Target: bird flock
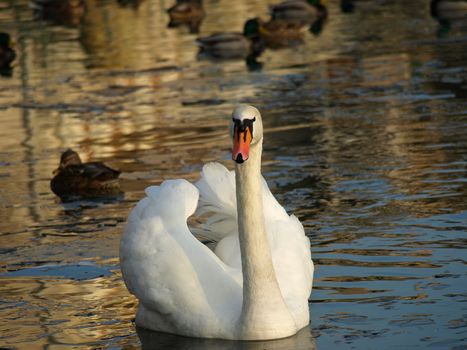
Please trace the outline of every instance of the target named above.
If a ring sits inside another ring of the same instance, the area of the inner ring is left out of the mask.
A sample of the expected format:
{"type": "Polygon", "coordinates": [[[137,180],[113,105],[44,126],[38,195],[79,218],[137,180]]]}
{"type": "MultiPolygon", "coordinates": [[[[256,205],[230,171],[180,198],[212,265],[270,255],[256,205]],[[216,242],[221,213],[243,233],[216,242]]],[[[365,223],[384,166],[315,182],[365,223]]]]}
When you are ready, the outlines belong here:
{"type": "MultiPolygon", "coordinates": [[[[327,18],[326,0],[286,0],[269,7],[269,18],[265,20],[259,17],[247,19],[244,25],[243,32],[225,32],[215,33],[205,37],[200,37],[195,40],[200,49],[199,57],[203,58],[224,59],[232,59],[239,58],[246,59],[247,65],[251,68],[257,68],[262,66],[256,60],[266,48],[275,49],[292,46],[303,43],[307,30],[315,35],[319,35],[327,18]]],[[[197,33],[206,13],[201,0],[177,0],[176,4],[169,8],[168,13],[170,18],[169,27],[187,26],[191,33],[197,33]]]]}
{"type": "MultiPolygon", "coordinates": [[[[303,43],[307,31],[316,36],[320,34],[328,17],[328,0],[286,0],[269,6],[269,18],[265,20],[259,16],[245,20],[243,32],[228,32],[214,33],[208,36],[196,38],[196,43],[199,47],[199,58],[224,59],[245,59],[249,69],[254,70],[262,68],[262,64],[256,60],[266,48],[277,49],[285,47],[289,47],[303,43]]],[[[81,25],[86,12],[86,0],[29,0],[30,8],[35,19],[45,21],[54,25],[77,26],[81,25]]],[[[440,23],[437,33],[440,38],[446,35],[455,27],[466,27],[467,17],[467,0],[429,0],[427,4],[431,16],[440,23]]],[[[186,26],[191,33],[198,33],[207,11],[202,0],[178,0],[167,11],[169,19],[168,28],[186,26]]],[[[0,76],[11,77],[13,73],[13,62],[16,58],[15,45],[9,33],[0,32],[0,76]]],[[[340,8],[343,13],[350,13],[354,11],[356,6],[365,6],[365,0],[340,0],[340,8]]],[[[116,0],[120,6],[137,9],[144,0],[116,0]]],[[[378,1],[383,4],[383,0],[378,1]]]]}
{"type": "MultiPolygon", "coordinates": [[[[250,70],[260,69],[262,65],[257,59],[265,49],[278,49],[303,43],[307,31],[318,36],[328,17],[327,0],[285,0],[269,6],[269,18],[265,20],[259,16],[247,19],[244,24],[243,32],[220,32],[196,39],[200,58],[221,59],[244,59],[250,70]]],[[[98,162],[82,163],[77,153],[68,149],[62,154],[59,168],[55,171],[51,184],[52,191],[63,199],[72,196],[79,196],[115,193],[120,191],[118,179],[120,172],[110,168],[98,162]]],[[[86,12],[86,0],[30,0],[30,7],[35,18],[59,25],[78,26],[86,12]]],[[[467,0],[432,0],[427,4],[433,18],[439,21],[438,36],[446,35],[453,27],[465,25],[467,21],[467,0]]],[[[169,19],[168,28],[186,26],[191,33],[197,33],[207,12],[202,0],[178,0],[167,11],[169,19]]],[[[9,33],[0,32],[0,76],[11,77],[13,73],[13,62],[16,57],[14,41],[9,33]]],[[[359,0],[340,0],[341,12],[350,13],[355,10],[356,3],[360,2],[362,6],[364,2],[359,0]]],[[[117,0],[120,6],[137,8],[145,0],[117,0]]]]}

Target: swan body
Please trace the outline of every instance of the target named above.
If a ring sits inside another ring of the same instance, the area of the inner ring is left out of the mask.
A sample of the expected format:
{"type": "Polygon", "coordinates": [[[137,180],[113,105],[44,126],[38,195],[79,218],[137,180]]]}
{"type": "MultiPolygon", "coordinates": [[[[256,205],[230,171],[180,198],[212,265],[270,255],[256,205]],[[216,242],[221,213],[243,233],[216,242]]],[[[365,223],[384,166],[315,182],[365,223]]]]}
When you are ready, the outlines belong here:
{"type": "Polygon", "coordinates": [[[301,224],[295,216],[289,216],[274,198],[260,172],[262,137],[261,116],[255,107],[241,105],[234,110],[232,132],[234,143],[232,155],[237,164],[235,171],[229,171],[219,163],[208,163],[203,168],[200,179],[195,185],[185,180],[169,180],[146,189],[146,195],[130,213],[120,244],[120,260],[123,277],[128,289],[140,300],[135,324],[148,329],[195,337],[246,340],[262,340],[289,337],[309,323],[308,297],[311,291],[313,272],[309,241],[301,224]],[[200,242],[189,230],[186,219],[195,212],[211,216],[200,230],[204,237],[217,243],[213,251],[200,242]]]}

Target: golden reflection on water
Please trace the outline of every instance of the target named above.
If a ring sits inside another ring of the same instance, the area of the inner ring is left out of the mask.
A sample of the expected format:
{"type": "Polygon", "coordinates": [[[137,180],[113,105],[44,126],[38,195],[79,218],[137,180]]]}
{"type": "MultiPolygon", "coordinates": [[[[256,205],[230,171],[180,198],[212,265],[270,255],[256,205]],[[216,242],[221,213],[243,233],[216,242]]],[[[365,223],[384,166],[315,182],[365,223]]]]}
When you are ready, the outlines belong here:
{"type": "MultiPolygon", "coordinates": [[[[264,71],[249,73],[243,61],[213,62],[196,60],[195,36],[185,28],[167,29],[169,1],[145,0],[134,6],[120,6],[117,1],[86,0],[86,13],[78,26],[61,26],[33,20],[27,0],[0,4],[0,30],[8,30],[16,40],[18,55],[11,79],[0,77],[0,111],[3,127],[0,131],[0,292],[2,301],[0,305],[2,345],[27,349],[73,347],[93,349],[97,347],[140,348],[133,324],[135,302],[122,283],[118,269],[105,276],[82,280],[47,276],[13,276],[9,273],[41,267],[49,262],[71,264],[87,260],[103,266],[117,266],[119,236],[129,211],[145,187],[176,176],[196,180],[203,162],[218,160],[230,167],[226,123],[228,113],[237,102],[255,103],[263,110],[266,134],[263,170],[275,194],[303,221],[310,236],[317,269],[312,307],[318,338],[328,348],[346,346],[356,339],[383,336],[388,329],[410,322],[410,316],[397,314],[401,310],[439,314],[439,328],[455,323],[436,308],[440,299],[447,306],[463,298],[459,276],[461,216],[465,211],[465,165],[462,156],[465,151],[464,112],[460,102],[465,94],[465,51],[463,41],[436,41],[437,23],[430,18],[426,1],[363,5],[353,15],[341,15],[337,2],[330,2],[330,17],[319,37],[307,32],[303,46],[263,53],[264,71]],[[61,152],[70,146],[78,150],[84,161],[101,161],[122,171],[123,197],[103,202],[60,203],[48,187],[61,152]],[[368,319],[369,329],[359,330],[345,321],[368,319]],[[385,313],[392,323],[381,321],[381,308],[385,313]],[[449,286],[444,292],[434,278],[449,286]],[[459,214],[445,219],[437,215],[459,214]]],[[[278,1],[210,1],[204,1],[207,12],[200,29],[201,37],[217,31],[240,31],[246,18],[267,13],[267,5],[278,1]]],[[[265,348],[269,349],[315,348],[314,340],[308,328],[292,339],[270,343],[199,342],[166,335],[138,333],[144,348],[265,348]]],[[[396,336],[377,340],[390,342],[396,336]]]]}
{"type": "Polygon", "coordinates": [[[1,325],[3,345],[28,344],[28,349],[42,349],[49,344],[56,347],[74,344],[84,349],[90,349],[94,348],[91,344],[96,341],[111,337],[125,336],[132,331],[131,320],[134,316],[135,308],[135,299],[129,295],[121,280],[121,276],[116,273],[109,278],[99,278],[83,281],[76,281],[59,279],[26,277],[22,278],[2,278],[0,292],[3,298],[8,301],[8,309],[3,311],[3,318],[9,322],[1,325]],[[115,324],[115,317],[122,318],[126,321],[115,324]],[[20,306],[20,313],[15,305],[20,306]]]}

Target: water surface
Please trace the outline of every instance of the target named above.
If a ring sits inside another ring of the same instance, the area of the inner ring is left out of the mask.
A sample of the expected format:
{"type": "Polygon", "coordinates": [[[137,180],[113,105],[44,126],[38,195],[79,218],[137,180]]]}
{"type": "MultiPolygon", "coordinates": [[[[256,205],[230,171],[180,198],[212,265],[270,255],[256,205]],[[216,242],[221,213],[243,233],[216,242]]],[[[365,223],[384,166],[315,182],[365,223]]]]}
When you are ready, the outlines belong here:
{"type": "MultiPolygon", "coordinates": [[[[116,1],[86,0],[86,15],[64,24],[35,20],[26,0],[0,2],[0,31],[8,31],[16,41],[17,56],[11,77],[0,77],[0,238],[0,346],[13,349],[71,348],[88,349],[178,348],[182,349],[313,349],[390,349],[394,348],[465,349],[467,345],[467,293],[465,252],[467,224],[467,32],[461,24],[444,31],[430,15],[427,1],[357,1],[354,13],[342,14],[337,3],[331,2],[328,19],[319,37],[307,32],[304,45],[278,50],[267,50],[260,58],[262,69],[250,71],[244,61],[211,62],[197,59],[196,36],[184,28],[168,29],[166,10],[173,2],[146,0],[135,6],[122,6],[116,1]],[[127,215],[147,186],[179,176],[195,181],[204,162],[220,161],[230,167],[227,125],[229,112],[237,102],[256,104],[262,112],[266,131],[262,171],[278,200],[301,219],[311,242],[311,249],[316,268],[310,306],[311,326],[288,340],[255,343],[203,341],[136,330],[133,323],[137,302],[124,287],[118,265],[118,243],[127,215]],[[71,146],[86,160],[99,160],[122,171],[123,197],[62,203],[50,190],[48,185],[61,153],[71,146]]],[[[266,16],[268,1],[206,1],[207,14],[199,34],[241,29],[244,21],[253,14],[266,16]]]]}

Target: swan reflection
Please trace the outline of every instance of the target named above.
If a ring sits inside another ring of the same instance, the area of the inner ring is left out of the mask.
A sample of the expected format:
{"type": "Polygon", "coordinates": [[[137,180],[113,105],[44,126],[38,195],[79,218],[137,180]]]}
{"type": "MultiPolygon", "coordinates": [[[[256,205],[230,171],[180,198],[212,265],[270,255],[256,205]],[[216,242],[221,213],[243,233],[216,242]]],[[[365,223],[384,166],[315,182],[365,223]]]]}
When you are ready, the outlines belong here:
{"type": "Polygon", "coordinates": [[[255,350],[284,350],[288,349],[301,350],[316,350],[316,341],[311,333],[310,328],[306,327],[293,336],[283,339],[264,341],[236,341],[209,339],[194,338],[179,336],[171,334],[156,332],[137,327],[137,333],[141,342],[143,350],[157,349],[158,350],[168,349],[173,350],[234,350],[238,349],[255,350]]]}

